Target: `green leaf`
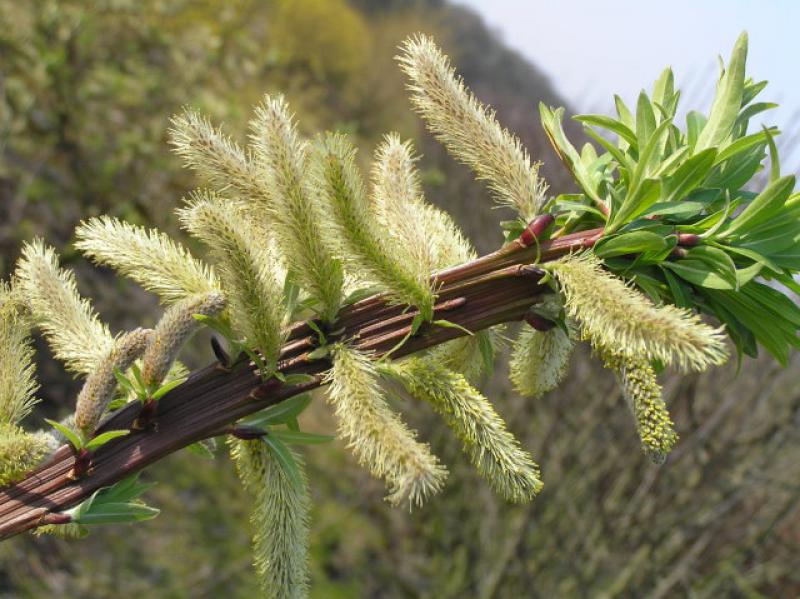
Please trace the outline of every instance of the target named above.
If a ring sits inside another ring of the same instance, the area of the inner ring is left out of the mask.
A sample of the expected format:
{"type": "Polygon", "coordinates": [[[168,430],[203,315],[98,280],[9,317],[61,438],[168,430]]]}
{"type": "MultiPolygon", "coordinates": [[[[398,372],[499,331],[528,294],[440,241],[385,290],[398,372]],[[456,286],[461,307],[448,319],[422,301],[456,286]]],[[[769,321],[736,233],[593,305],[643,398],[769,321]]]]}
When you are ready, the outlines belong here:
{"type": "Polygon", "coordinates": [[[131,432],[128,430],[113,430],[102,433],[93,438],[86,444],[85,448],[90,451],[95,450],[116,438],[128,435],[131,432]]]}
{"type": "Polygon", "coordinates": [[[290,430],[277,430],[271,429],[267,435],[276,438],[286,444],[321,444],[330,442],[334,440],[335,436],[317,434],[290,430]]]}
{"type": "Polygon", "coordinates": [[[773,133],[765,127],[763,127],[763,131],[766,136],[769,150],[770,160],[770,183],[777,181],[780,177],[780,167],[779,154],[774,139],[773,133]]]}
{"type": "Polygon", "coordinates": [[[104,503],[99,505],[94,505],[87,511],[76,516],[73,516],[72,522],[78,524],[87,525],[140,522],[155,518],[160,512],[160,510],[138,503],[104,503]]]}
{"type": "Polygon", "coordinates": [[[82,440],[78,434],[68,427],[56,421],[45,418],[44,420],[65,437],[76,450],[83,448],[83,444],[82,440]]]}
{"type": "Polygon", "coordinates": [[[646,93],[642,90],[638,97],[636,115],[636,134],[638,146],[640,150],[640,156],[643,152],[643,150],[651,139],[656,128],[656,120],[652,105],[646,93]]]}
{"type": "Polygon", "coordinates": [[[737,233],[741,234],[757,226],[777,214],[790,195],[795,185],[795,178],[792,174],[781,178],[771,184],[751,202],[747,206],[720,235],[724,237],[728,237],[737,233]]]}
{"type": "Polygon", "coordinates": [[[124,390],[131,393],[135,393],[133,385],[127,377],[121,372],[119,368],[114,368],[113,372],[119,386],[124,390]]]}
{"type": "Polygon", "coordinates": [[[495,351],[490,337],[488,333],[482,331],[477,334],[477,341],[483,364],[484,373],[491,374],[494,368],[495,351]]]}
{"type": "Polygon", "coordinates": [[[598,115],[575,115],[573,119],[585,124],[597,126],[610,131],[618,135],[620,139],[623,139],[635,148],[637,144],[637,139],[636,135],[631,129],[621,122],[608,116],[598,115]]]}
{"type": "Polygon", "coordinates": [[[706,246],[692,248],[688,253],[687,258],[673,262],[667,261],[662,263],[662,266],[668,268],[685,280],[698,286],[716,289],[736,289],[737,283],[735,266],[732,260],[724,251],[706,246]]]}
{"type": "Polygon", "coordinates": [[[697,140],[707,123],[707,119],[703,114],[696,111],[690,111],[687,115],[686,119],[687,121],[687,142],[689,146],[694,149],[697,144],[697,140]]]}
{"type": "Polygon", "coordinates": [[[267,445],[270,451],[280,466],[290,483],[297,488],[302,487],[302,478],[299,467],[291,450],[282,442],[271,434],[262,438],[263,442],[267,445]]]}
{"type": "Polygon", "coordinates": [[[691,298],[691,293],[688,287],[683,283],[667,269],[662,268],[662,270],[673,298],[673,303],[679,307],[686,308],[692,308],[694,305],[691,298]]]}
{"type": "Polygon", "coordinates": [[[475,333],[464,327],[458,324],[443,319],[432,321],[432,324],[442,327],[447,328],[451,328],[460,330],[466,333],[472,337],[475,333]]]}
{"type": "Polygon", "coordinates": [[[292,374],[284,376],[283,383],[288,386],[292,386],[305,384],[314,382],[317,379],[313,376],[308,374],[292,374]]]}
{"type": "Polygon", "coordinates": [[[243,421],[243,424],[258,428],[266,425],[275,424],[285,424],[292,420],[296,419],[308,406],[312,400],[311,395],[307,394],[301,394],[280,402],[261,411],[243,421]]]}
{"type": "Polygon", "coordinates": [[[138,365],[134,362],[131,367],[131,371],[134,377],[136,384],[139,389],[146,389],[146,386],[143,380],[142,374],[140,369],[138,365]]]}
{"type": "Polygon", "coordinates": [[[317,334],[320,345],[325,345],[327,342],[326,336],[322,330],[314,320],[308,320],[307,323],[310,328],[317,334]]]}
{"type": "Polygon", "coordinates": [[[729,136],[741,108],[745,77],[745,66],[747,55],[748,38],[745,31],[738,38],[733,50],[727,69],[720,80],[707,124],[699,135],[695,149],[699,151],[711,147],[718,146],[729,136]]]}
{"type": "Polygon", "coordinates": [[[763,264],[756,262],[749,266],[736,270],[737,283],[737,287],[741,287],[749,282],[760,273],[764,266],[763,264]]]}
{"type": "Polygon", "coordinates": [[[364,288],[358,289],[348,295],[343,302],[343,306],[351,305],[372,296],[377,294],[380,290],[374,287],[368,287],[364,288]]]}
{"type": "Polygon", "coordinates": [[[177,387],[184,383],[188,379],[185,377],[173,380],[166,383],[157,389],[151,396],[151,400],[157,401],[165,395],[177,387]]]}
{"type": "Polygon", "coordinates": [[[653,92],[653,102],[658,105],[665,106],[670,102],[674,92],[674,75],[670,67],[664,69],[654,85],[653,92]]]}
{"type": "Polygon", "coordinates": [[[661,194],[661,182],[656,179],[645,179],[634,194],[628,194],[619,209],[612,213],[608,224],[605,231],[610,234],[614,232],[627,222],[635,218],[654,204],[659,198],[661,194]]]}
{"type": "Polygon", "coordinates": [[[668,203],[680,200],[702,184],[714,163],[717,153],[716,148],[710,148],[694,155],[677,168],[673,174],[663,180],[662,191],[662,201],[668,203]]]}
{"type": "Polygon", "coordinates": [[[330,350],[329,346],[325,345],[317,348],[309,352],[307,356],[309,360],[315,360],[322,359],[326,357],[330,354],[330,350]]]}
{"type": "Polygon", "coordinates": [[[621,255],[642,253],[652,251],[656,252],[664,249],[667,245],[666,240],[661,236],[655,233],[644,230],[640,230],[602,239],[594,248],[594,253],[601,258],[608,258],[621,255]]]}
{"type": "MultiPolygon", "coordinates": [[[[764,130],[760,132],[745,136],[738,139],[734,142],[718,153],[714,163],[715,166],[729,160],[734,157],[754,147],[766,143],[769,136],[764,130]]],[[[777,133],[777,128],[773,130],[777,133]]]]}
{"type": "Polygon", "coordinates": [[[549,139],[559,158],[571,172],[576,181],[587,195],[599,205],[603,203],[596,190],[591,178],[580,161],[580,157],[574,147],[567,139],[562,127],[563,108],[552,110],[543,103],[539,104],[542,125],[549,139]]]}
{"type": "Polygon", "coordinates": [[[199,441],[191,444],[186,447],[189,452],[199,456],[205,459],[211,460],[215,460],[215,454],[207,444],[203,441],[199,441]]]}
{"type": "Polygon", "coordinates": [[[126,478],[111,486],[100,489],[93,496],[93,503],[124,503],[133,501],[155,485],[152,483],[139,483],[139,473],[126,478]]]}
{"type": "Polygon", "coordinates": [[[707,207],[705,203],[685,200],[676,202],[657,202],[638,216],[643,218],[655,216],[669,216],[678,221],[685,220],[698,215],[707,207]]]}

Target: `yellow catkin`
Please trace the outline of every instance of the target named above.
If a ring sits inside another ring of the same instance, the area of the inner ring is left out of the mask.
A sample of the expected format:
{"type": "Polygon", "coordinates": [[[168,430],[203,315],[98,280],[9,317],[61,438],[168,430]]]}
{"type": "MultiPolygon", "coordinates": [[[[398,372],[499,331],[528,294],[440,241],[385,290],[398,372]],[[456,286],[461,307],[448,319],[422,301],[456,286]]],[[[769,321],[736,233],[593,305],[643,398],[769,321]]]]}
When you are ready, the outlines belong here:
{"type": "Polygon", "coordinates": [[[33,362],[34,351],[29,334],[29,324],[27,316],[24,314],[16,292],[3,282],[0,282],[0,347],[2,351],[0,355],[0,423],[17,423],[27,416],[37,401],[35,395],[38,388],[35,378],[35,368],[33,362]]]}
{"type": "Polygon", "coordinates": [[[646,359],[624,356],[607,350],[599,349],[598,351],[606,367],[615,372],[622,388],[624,396],[635,418],[637,430],[644,451],[653,462],[660,464],[665,460],[668,453],[674,446],[678,439],[654,371],[646,359]]]}
{"type": "Polygon", "coordinates": [[[80,297],[78,293],[74,273],[59,267],[57,255],[52,248],[44,246],[40,239],[23,245],[21,258],[17,265],[16,278],[20,292],[29,307],[34,324],[40,328],[51,347],[55,356],[65,364],[69,370],[81,374],[91,374],[115,342],[106,325],[99,320],[88,300],[80,297]]]}
{"type": "Polygon", "coordinates": [[[508,501],[520,503],[529,501],[543,488],[539,468],[528,452],[521,448],[518,441],[507,429],[503,420],[495,411],[490,402],[461,375],[445,368],[429,360],[418,358],[411,358],[402,362],[384,366],[383,371],[399,380],[411,395],[430,404],[446,421],[448,425],[462,442],[473,464],[494,490],[508,501]]]}
{"type": "Polygon", "coordinates": [[[326,232],[338,251],[341,258],[357,272],[362,273],[395,302],[409,304],[417,307],[426,320],[432,319],[435,296],[430,281],[431,265],[416,259],[404,260],[396,251],[389,235],[385,233],[370,207],[367,196],[355,164],[355,148],[345,136],[338,134],[330,134],[320,141],[315,156],[315,171],[317,184],[323,204],[328,210],[330,217],[326,222],[326,232]]]}
{"type": "Polygon", "coordinates": [[[523,219],[529,220],[537,214],[545,198],[546,185],[538,176],[539,163],[532,163],[527,151],[516,137],[498,123],[493,111],[478,101],[456,74],[448,59],[430,38],[424,35],[418,35],[408,39],[403,43],[398,61],[410,80],[411,101],[432,132],[446,147],[453,156],[470,167],[479,179],[485,181],[498,202],[515,208],[523,219]]]}
{"type": "Polygon", "coordinates": [[[643,357],[660,360],[665,364],[676,364],[683,369],[705,370],[708,366],[722,364],[728,357],[723,330],[706,325],[696,314],[670,305],[656,306],[640,293],[603,269],[601,261],[590,252],[582,252],[545,265],[556,277],[562,290],[568,315],[577,320],[588,336],[602,345],[631,358],[643,357]]]}
{"type": "Polygon", "coordinates": [[[215,194],[206,192],[194,195],[185,208],[178,213],[184,227],[208,246],[210,254],[216,259],[215,265],[223,282],[232,326],[250,347],[257,348],[262,354],[267,370],[263,375],[268,376],[275,369],[285,335],[284,325],[287,316],[283,296],[285,273],[277,257],[268,243],[250,223],[242,203],[221,198],[215,194]]]}
{"type": "Polygon", "coordinates": [[[117,387],[115,369],[124,372],[144,353],[147,347],[153,340],[154,334],[153,330],[140,328],[124,334],[117,338],[108,354],[102,359],[94,371],[89,375],[78,396],[75,414],[75,424],[85,438],[89,438],[94,431],[108,405],[113,398],[117,387]]]}
{"type": "Polygon", "coordinates": [[[231,450],[241,480],[254,496],[254,507],[251,518],[253,529],[254,563],[265,598],[273,599],[299,599],[306,597],[308,588],[308,525],[310,501],[302,459],[293,451],[295,461],[301,473],[299,486],[291,481],[271,454],[266,444],[261,441],[231,440],[231,450]]]}
{"type": "Polygon", "coordinates": [[[364,354],[345,345],[336,345],[332,347],[333,366],[327,378],[329,399],[334,408],[341,437],[347,442],[360,464],[368,469],[374,476],[385,480],[389,493],[387,500],[395,506],[407,499],[410,506],[421,505],[428,496],[441,490],[447,471],[430,452],[428,445],[419,442],[395,412],[390,409],[380,385],[374,363],[364,354]]]}
{"type": "Polygon", "coordinates": [[[49,453],[51,446],[48,436],[44,433],[27,433],[15,424],[3,423],[0,426],[0,486],[5,485],[20,479],[29,472],[49,453]]]}
{"type": "Polygon", "coordinates": [[[252,198],[255,204],[269,219],[276,243],[287,266],[303,289],[319,303],[319,311],[324,320],[330,321],[334,319],[342,301],[343,273],[340,261],[334,257],[332,250],[323,235],[322,224],[326,218],[316,200],[316,194],[311,186],[309,174],[308,144],[298,133],[283,96],[268,97],[256,108],[256,116],[251,123],[251,144],[253,151],[253,161],[268,190],[267,196],[256,196],[252,198]]]}
{"type": "Polygon", "coordinates": [[[259,178],[258,172],[243,149],[218,127],[214,127],[206,117],[193,110],[187,110],[171,119],[170,140],[175,152],[183,158],[185,164],[213,186],[219,192],[233,193],[245,199],[266,197],[266,186],[259,178]]]}
{"type": "Polygon", "coordinates": [[[182,347],[200,325],[194,315],[201,315],[210,317],[218,314],[225,308],[226,302],[224,296],[218,293],[207,293],[193,296],[171,306],[166,311],[156,326],[153,341],[148,346],[143,357],[142,374],[143,380],[148,389],[154,389],[158,387],[168,374],[182,347]]]}
{"type": "Polygon", "coordinates": [[[513,343],[511,349],[511,358],[509,364],[510,378],[517,391],[526,396],[537,397],[557,387],[565,375],[573,347],[573,343],[565,332],[560,328],[556,327],[548,331],[538,331],[525,325],[513,343]]]}
{"type": "Polygon", "coordinates": [[[163,303],[169,305],[193,295],[218,291],[219,284],[211,268],[191,255],[188,250],[158,230],[136,226],[108,216],[102,216],[82,222],[76,229],[76,247],[98,264],[111,267],[140,284],[147,290],[157,294],[163,303]]]}

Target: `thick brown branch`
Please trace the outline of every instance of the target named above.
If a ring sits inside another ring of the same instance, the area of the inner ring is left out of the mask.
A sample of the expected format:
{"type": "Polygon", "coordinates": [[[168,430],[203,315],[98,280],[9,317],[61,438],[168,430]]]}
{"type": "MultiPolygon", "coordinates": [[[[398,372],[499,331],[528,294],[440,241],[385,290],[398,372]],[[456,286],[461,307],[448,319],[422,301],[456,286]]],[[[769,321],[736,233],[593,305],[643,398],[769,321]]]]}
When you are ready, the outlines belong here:
{"type": "MultiPolygon", "coordinates": [[[[194,372],[187,381],[160,400],[151,426],[110,442],[93,455],[89,472],[77,481],[69,477],[76,461],[71,448],[64,445],[45,463],[23,480],[0,491],[0,539],[4,539],[52,520],[54,514],[78,504],[98,489],[112,484],[197,441],[223,433],[235,422],[243,417],[295,395],[320,386],[325,372],[331,366],[326,359],[312,360],[307,356],[315,346],[315,338],[308,324],[299,323],[293,326],[279,366],[284,374],[308,374],[314,377],[310,382],[294,386],[283,386],[275,379],[262,383],[249,363],[240,362],[232,369],[223,369],[217,363],[194,372]]],[[[435,319],[444,319],[473,331],[522,318],[546,287],[538,285],[542,273],[526,265],[537,258],[537,249],[512,243],[498,251],[461,266],[433,275],[440,287],[435,319]]],[[[340,313],[332,340],[348,340],[357,347],[381,355],[393,349],[409,332],[415,312],[406,306],[391,305],[378,295],[344,308],[340,313]]],[[[398,358],[467,334],[458,329],[427,324],[391,355],[398,358]]],[[[599,232],[592,230],[543,243],[538,250],[540,259],[549,260],[593,243],[599,232]]],[[[131,429],[141,406],[132,403],[104,423],[100,430],[131,429]]]]}

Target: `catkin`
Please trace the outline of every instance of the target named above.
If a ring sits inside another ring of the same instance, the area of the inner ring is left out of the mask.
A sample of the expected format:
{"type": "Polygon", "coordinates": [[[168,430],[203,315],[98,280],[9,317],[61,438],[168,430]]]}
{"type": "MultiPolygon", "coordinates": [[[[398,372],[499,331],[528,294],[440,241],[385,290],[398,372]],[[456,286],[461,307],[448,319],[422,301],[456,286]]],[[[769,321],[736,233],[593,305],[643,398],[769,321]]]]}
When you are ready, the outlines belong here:
{"type": "Polygon", "coordinates": [[[225,308],[226,302],[224,296],[218,293],[209,293],[191,297],[173,305],[168,308],[156,326],[153,340],[147,348],[143,356],[142,375],[144,383],[148,389],[154,389],[164,380],[183,346],[200,324],[193,315],[214,316],[218,314],[225,308]]]}
{"type": "Polygon", "coordinates": [[[89,438],[94,431],[108,405],[113,398],[117,385],[115,370],[126,371],[145,351],[147,347],[153,340],[155,334],[152,330],[139,328],[120,336],[114,343],[113,347],[100,362],[94,372],[88,377],[79,394],[75,414],[75,424],[85,437],[89,438]]]}

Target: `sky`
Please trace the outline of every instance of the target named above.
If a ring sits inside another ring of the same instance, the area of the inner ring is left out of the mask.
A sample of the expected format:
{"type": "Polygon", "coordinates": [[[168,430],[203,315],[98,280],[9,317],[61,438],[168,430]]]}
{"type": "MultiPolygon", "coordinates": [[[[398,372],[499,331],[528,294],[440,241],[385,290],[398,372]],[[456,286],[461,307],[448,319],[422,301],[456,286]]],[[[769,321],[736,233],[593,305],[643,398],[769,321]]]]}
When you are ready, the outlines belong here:
{"type": "Polygon", "coordinates": [[[764,115],[764,123],[786,128],[789,122],[800,118],[800,0],[601,0],[454,0],[478,11],[502,40],[528,58],[550,77],[555,87],[577,111],[608,112],[614,93],[619,93],[630,107],[643,87],[649,89],[664,66],[672,66],[679,86],[685,89],[682,104],[692,95],[705,102],[700,108],[707,111],[717,72],[717,56],[721,54],[727,59],[738,35],[745,29],[749,35],[748,73],[756,80],[768,79],[770,83],[758,100],[779,102],[781,107],[764,115]],[[706,100],[700,90],[708,90],[706,100]]]}

